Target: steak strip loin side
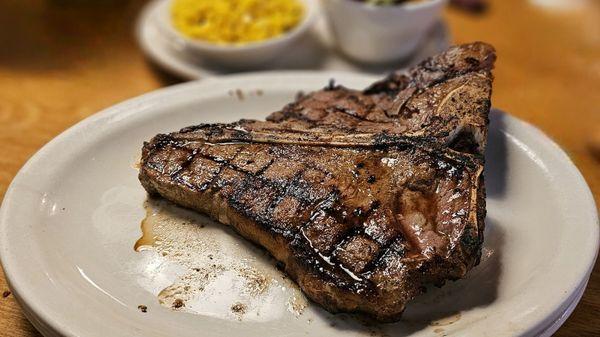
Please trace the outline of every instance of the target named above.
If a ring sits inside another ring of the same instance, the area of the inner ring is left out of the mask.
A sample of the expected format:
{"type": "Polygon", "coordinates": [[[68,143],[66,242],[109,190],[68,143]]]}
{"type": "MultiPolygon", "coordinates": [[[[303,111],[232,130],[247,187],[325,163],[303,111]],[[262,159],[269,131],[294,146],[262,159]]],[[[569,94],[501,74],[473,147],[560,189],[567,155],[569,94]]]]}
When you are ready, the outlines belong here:
{"type": "Polygon", "coordinates": [[[216,125],[191,131],[158,136],[144,146],[140,180],[150,194],[159,195],[178,204],[207,214],[219,222],[233,226],[241,235],[267,249],[274,257],[285,265],[285,270],[311,299],[333,312],[359,312],[383,321],[393,321],[399,318],[407,302],[421,292],[426,283],[442,284],[445,280],[461,278],[479,261],[483,237],[484,201],[481,163],[471,156],[452,151],[447,153],[401,141],[393,145],[381,144],[376,138],[367,143],[362,140],[334,145],[316,141],[294,143],[273,141],[252,142],[245,139],[261,137],[252,134],[237,138],[223,132],[223,138],[214,134],[216,125]]]}

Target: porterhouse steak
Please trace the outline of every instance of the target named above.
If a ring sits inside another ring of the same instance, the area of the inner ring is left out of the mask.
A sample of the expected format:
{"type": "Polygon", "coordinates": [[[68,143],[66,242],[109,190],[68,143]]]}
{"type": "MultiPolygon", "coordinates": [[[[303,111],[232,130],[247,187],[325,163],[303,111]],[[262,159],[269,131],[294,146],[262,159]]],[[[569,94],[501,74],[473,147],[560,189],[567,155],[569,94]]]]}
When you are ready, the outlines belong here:
{"type": "Polygon", "coordinates": [[[170,134],[161,134],[144,144],[139,179],[151,195],[159,195],[178,204],[207,214],[219,222],[233,226],[242,236],[262,246],[284,265],[285,270],[311,299],[333,312],[357,312],[384,322],[398,320],[408,302],[420,293],[426,284],[443,284],[446,280],[461,278],[480,261],[485,212],[482,151],[485,143],[491,84],[491,69],[494,57],[492,47],[479,43],[454,47],[444,54],[426,61],[406,75],[395,74],[361,92],[339,87],[328,88],[300,99],[265,121],[242,120],[232,124],[205,124],[186,128],[170,134]],[[367,106],[357,108],[356,101],[374,100],[367,106]],[[354,105],[351,109],[338,109],[339,104],[354,105]],[[354,119],[355,111],[366,111],[354,119]],[[479,56],[473,57],[473,49],[479,50],[479,56]],[[336,98],[327,99],[333,90],[336,98]],[[421,128],[414,122],[419,117],[421,128]],[[452,66],[443,63],[452,59],[452,66]]]}

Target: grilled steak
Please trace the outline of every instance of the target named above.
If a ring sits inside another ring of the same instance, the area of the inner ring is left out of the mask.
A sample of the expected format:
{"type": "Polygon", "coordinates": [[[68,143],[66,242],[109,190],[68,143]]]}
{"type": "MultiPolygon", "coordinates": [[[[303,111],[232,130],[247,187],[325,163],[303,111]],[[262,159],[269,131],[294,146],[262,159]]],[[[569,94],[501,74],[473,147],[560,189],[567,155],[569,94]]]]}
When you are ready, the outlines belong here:
{"type": "Polygon", "coordinates": [[[148,192],[160,195],[176,203],[205,213],[222,223],[231,225],[243,236],[266,248],[274,257],[285,265],[285,271],[296,281],[309,297],[331,311],[362,312],[384,322],[398,319],[408,301],[420,292],[423,285],[461,277],[478,262],[482,240],[484,205],[481,175],[482,165],[469,156],[454,152],[444,153],[400,141],[384,146],[375,138],[370,143],[359,140],[333,146],[319,140],[287,142],[272,139],[264,142],[251,132],[235,137],[235,129],[222,125],[210,125],[204,127],[156,137],[144,147],[140,179],[148,192]]]}
{"type": "Polygon", "coordinates": [[[486,139],[492,80],[491,72],[495,58],[493,46],[478,42],[452,47],[443,53],[426,60],[406,72],[397,72],[361,91],[334,85],[302,97],[267,118],[271,121],[281,123],[288,129],[309,129],[315,126],[329,126],[343,130],[348,133],[379,132],[394,134],[434,137],[438,142],[459,150],[474,153],[483,153],[486,139]]]}
{"type": "Polygon", "coordinates": [[[423,286],[430,283],[441,285],[447,280],[461,278],[480,261],[485,212],[482,150],[485,144],[491,77],[489,70],[494,58],[492,48],[482,43],[457,47],[420,65],[407,74],[395,74],[361,92],[335,87],[303,97],[266,121],[243,120],[229,124],[206,124],[186,128],[174,133],[158,135],[144,145],[139,179],[151,195],[159,195],[178,204],[204,213],[224,224],[231,225],[244,237],[263,247],[285,266],[285,270],[311,299],[333,312],[357,312],[385,322],[399,319],[407,302],[423,291],[423,286]],[[466,61],[466,55],[480,55],[473,61],[466,61]]]}

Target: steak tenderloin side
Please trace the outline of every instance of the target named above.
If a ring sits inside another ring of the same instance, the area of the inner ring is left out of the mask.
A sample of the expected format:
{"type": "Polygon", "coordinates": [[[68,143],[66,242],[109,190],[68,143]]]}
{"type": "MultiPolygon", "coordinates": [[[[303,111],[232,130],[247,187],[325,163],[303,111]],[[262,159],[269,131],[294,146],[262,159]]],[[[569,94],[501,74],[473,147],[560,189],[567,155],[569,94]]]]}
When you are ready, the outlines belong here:
{"type": "Polygon", "coordinates": [[[485,148],[492,83],[492,70],[496,57],[494,48],[488,44],[479,42],[450,47],[447,51],[426,60],[407,71],[400,71],[393,73],[383,80],[375,83],[362,91],[347,88],[332,83],[324,89],[302,96],[279,111],[272,113],[267,120],[279,123],[285,128],[294,129],[308,129],[318,126],[326,126],[342,130],[349,133],[374,132],[384,131],[389,134],[393,134],[431,137],[441,144],[466,152],[482,154],[485,148]]]}

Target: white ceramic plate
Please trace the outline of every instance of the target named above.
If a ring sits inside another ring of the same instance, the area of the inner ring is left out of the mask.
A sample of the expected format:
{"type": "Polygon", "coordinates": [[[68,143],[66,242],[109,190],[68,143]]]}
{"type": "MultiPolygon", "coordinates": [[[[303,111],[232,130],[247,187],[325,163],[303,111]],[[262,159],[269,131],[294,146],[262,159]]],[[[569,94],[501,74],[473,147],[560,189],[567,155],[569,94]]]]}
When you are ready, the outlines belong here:
{"type": "MultiPolygon", "coordinates": [[[[368,66],[355,63],[340,55],[335,46],[327,27],[324,15],[319,11],[315,26],[309,34],[288,51],[269,64],[265,70],[283,70],[287,69],[304,70],[357,71],[381,74],[393,70],[412,65],[428,57],[447,49],[450,39],[448,30],[443,22],[437,23],[416,52],[407,59],[399,63],[376,66],[368,66]]],[[[166,10],[169,0],[155,0],[148,3],[141,13],[136,26],[136,38],[141,49],[148,58],[163,69],[181,78],[191,80],[232,73],[233,70],[205,62],[197,56],[189,54],[184,46],[178,44],[176,40],[170,39],[160,30],[159,18],[160,12],[166,10]]]]}
{"type": "Polygon", "coordinates": [[[410,304],[402,322],[391,325],[365,327],[350,317],[330,315],[311,303],[301,314],[288,308],[290,296],[300,296],[297,290],[279,276],[264,254],[220,226],[207,221],[204,229],[189,223],[206,221],[192,215],[181,230],[169,230],[170,249],[166,258],[155,249],[135,252],[132,245],[140,236],[140,222],[144,216],[145,195],[134,168],[143,141],[160,132],[166,132],[197,123],[234,121],[240,118],[262,118],[291,100],[298,91],[322,88],[331,77],[351,87],[364,87],[374,78],[346,73],[300,73],[256,74],[210,79],[163,89],[109,108],[72,127],[44,147],[23,167],[7,191],[0,214],[0,257],[11,288],[32,323],[47,336],[211,336],[359,336],[363,335],[394,336],[548,336],[563,323],[582,295],[595,258],[599,240],[597,211],[590,192],[579,172],[561,149],[534,127],[498,111],[492,113],[486,173],[488,212],[483,260],[466,279],[451,283],[440,289],[434,288],[410,304]],[[239,290],[239,275],[229,268],[201,287],[213,289],[208,293],[184,294],[172,286],[188,277],[187,284],[200,289],[193,276],[185,274],[191,265],[199,270],[209,263],[200,253],[213,252],[221,264],[225,259],[241,261],[273,277],[272,286],[258,301],[239,290]],[[175,296],[188,296],[184,313],[160,305],[157,295],[166,287],[175,296]],[[227,314],[236,295],[248,304],[248,315],[227,314]],[[137,308],[141,303],[149,308],[145,314],[137,308]]]}

